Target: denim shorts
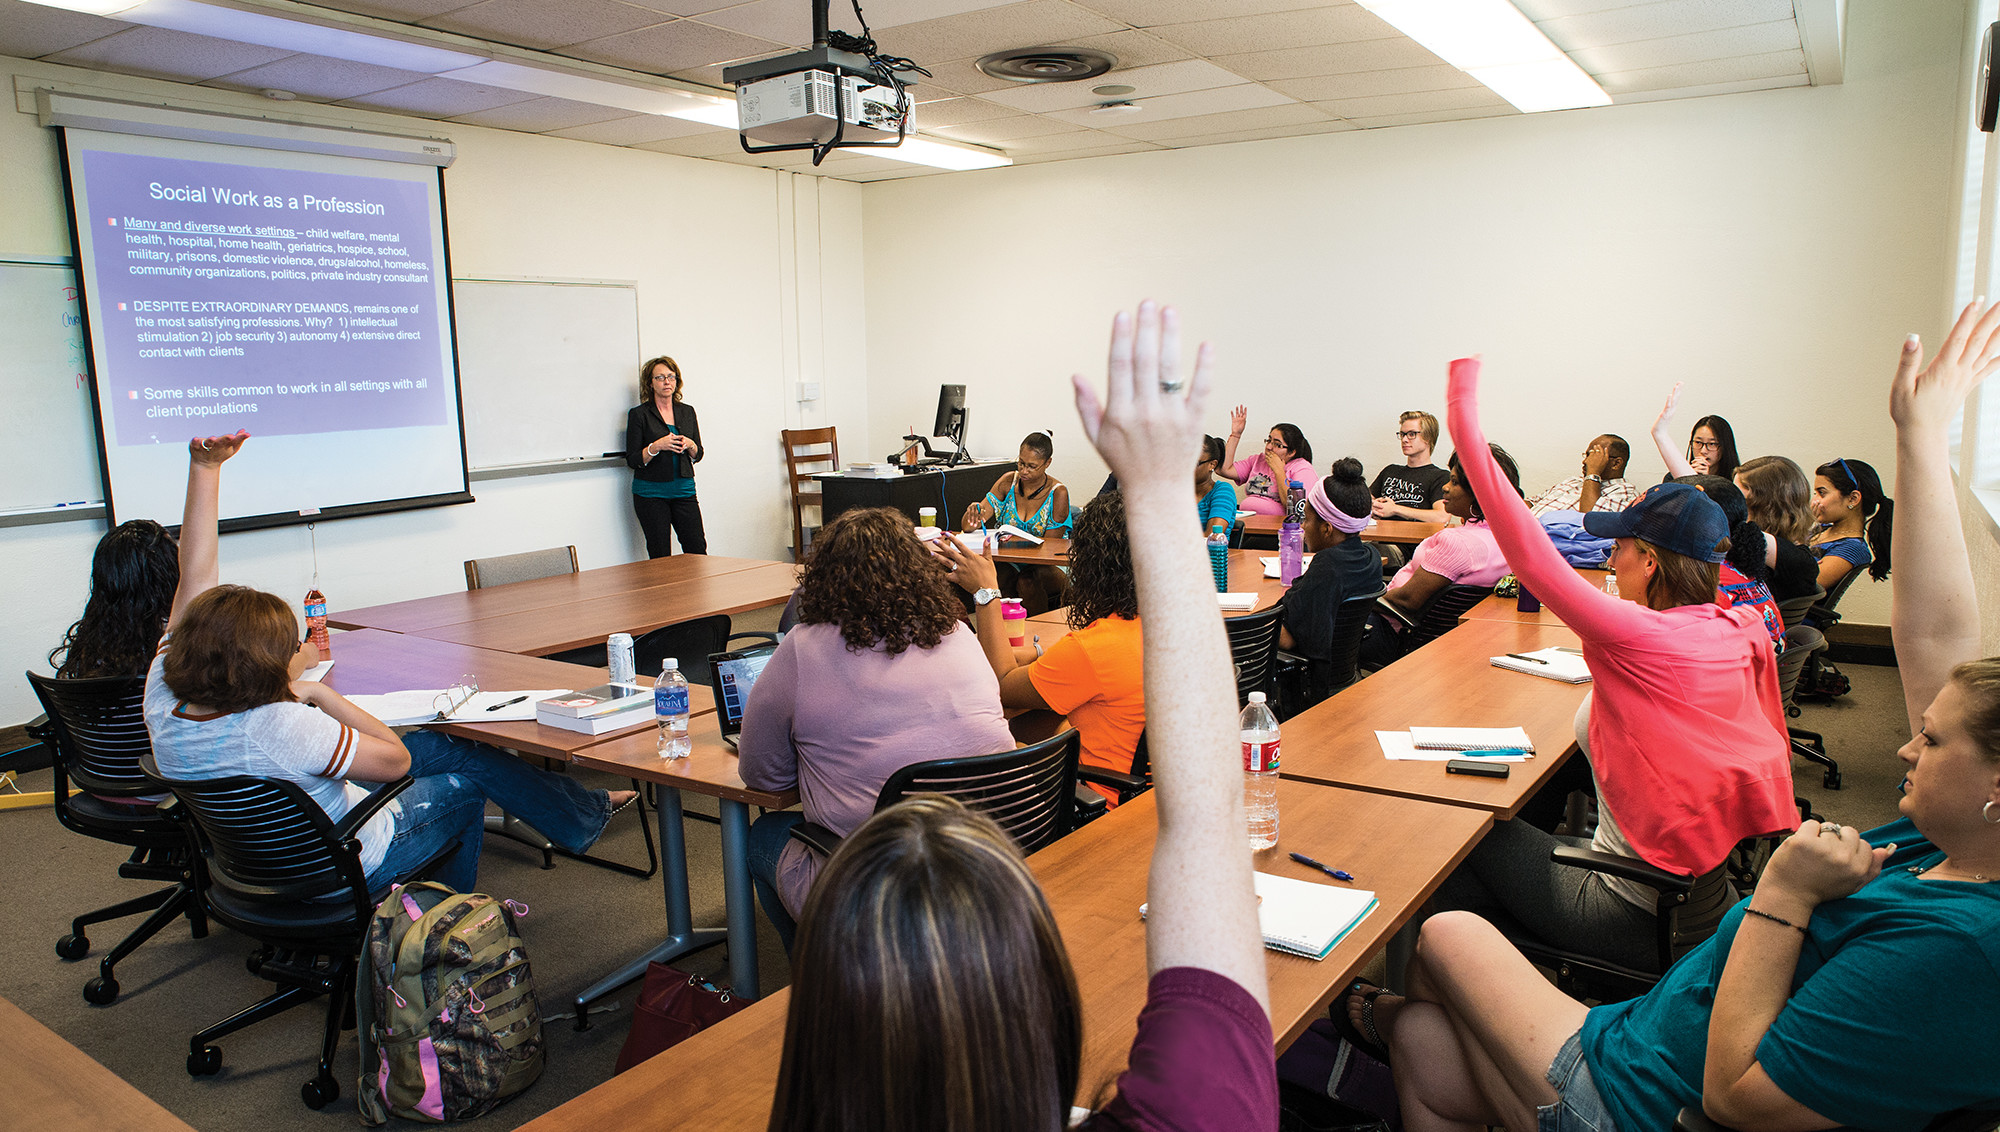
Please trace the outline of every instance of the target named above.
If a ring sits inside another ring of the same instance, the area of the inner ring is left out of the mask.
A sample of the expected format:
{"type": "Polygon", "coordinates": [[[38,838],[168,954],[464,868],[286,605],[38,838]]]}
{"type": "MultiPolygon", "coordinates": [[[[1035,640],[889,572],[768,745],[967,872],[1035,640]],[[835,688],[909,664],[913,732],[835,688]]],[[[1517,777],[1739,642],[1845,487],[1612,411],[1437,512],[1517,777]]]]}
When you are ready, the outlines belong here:
{"type": "Polygon", "coordinates": [[[1546,1075],[1546,1080],[1560,1094],[1557,1103],[1537,1108],[1538,1132],[1616,1132],[1616,1126],[1595,1085],[1589,1068],[1582,1053],[1579,1031],[1568,1038],[1555,1057],[1546,1075]]]}

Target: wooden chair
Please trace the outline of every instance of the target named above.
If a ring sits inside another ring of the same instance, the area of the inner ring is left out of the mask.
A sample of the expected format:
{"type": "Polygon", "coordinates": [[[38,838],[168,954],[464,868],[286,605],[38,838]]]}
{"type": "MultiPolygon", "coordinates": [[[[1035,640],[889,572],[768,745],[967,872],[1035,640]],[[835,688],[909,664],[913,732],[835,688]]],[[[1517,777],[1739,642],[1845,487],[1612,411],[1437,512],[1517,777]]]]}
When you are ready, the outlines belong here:
{"type": "Polygon", "coordinates": [[[464,566],[468,590],[579,572],[575,545],[513,554],[466,560],[464,566]]]}
{"type": "Polygon", "coordinates": [[[780,430],[786,460],[791,493],[794,536],[792,547],[794,562],[803,562],[810,549],[811,537],[817,533],[819,525],[808,527],[803,520],[803,510],[808,507],[817,508],[821,505],[821,492],[814,474],[840,469],[835,427],[780,430]],[[823,445],[827,449],[823,452],[807,451],[823,445]]]}

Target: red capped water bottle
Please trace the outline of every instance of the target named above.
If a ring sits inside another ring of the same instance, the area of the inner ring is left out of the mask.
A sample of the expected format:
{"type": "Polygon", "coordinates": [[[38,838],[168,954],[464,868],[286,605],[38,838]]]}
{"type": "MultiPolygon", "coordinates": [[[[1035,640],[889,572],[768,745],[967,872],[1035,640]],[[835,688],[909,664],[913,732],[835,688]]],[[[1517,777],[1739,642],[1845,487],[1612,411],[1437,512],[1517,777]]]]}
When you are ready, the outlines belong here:
{"type": "Polygon", "coordinates": [[[327,626],[327,600],[318,588],[314,587],[305,595],[304,604],[308,642],[315,647],[322,662],[330,659],[330,638],[327,626]]]}
{"type": "Polygon", "coordinates": [[[1254,851],[1272,848],[1278,841],[1279,818],[1276,794],[1280,763],[1280,742],[1279,725],[1262,692],[1252,692],[1239,718],[1245,777],[1244,799],[1250,848],[1254,851]]]}

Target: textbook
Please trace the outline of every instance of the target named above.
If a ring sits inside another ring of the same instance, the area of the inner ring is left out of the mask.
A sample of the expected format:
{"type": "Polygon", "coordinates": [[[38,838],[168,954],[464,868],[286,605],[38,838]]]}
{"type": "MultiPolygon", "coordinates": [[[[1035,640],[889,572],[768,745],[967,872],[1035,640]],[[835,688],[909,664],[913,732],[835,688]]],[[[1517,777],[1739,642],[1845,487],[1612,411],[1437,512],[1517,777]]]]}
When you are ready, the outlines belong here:
{"type": "Polygon", "coordinates": [[[1581,655],[1558,648],[1546,648],[1528,653],[1490,657],[1490,662],[1493,666],[1569,684],[1591,683],[1592,676],[1581,655]]]}
{"type": "MultiPolygon", "coordinates": [[[[1320,961],[1359,923],[1379,905],[1374,892],[1255,872],[1252,877],[1257,898],[1260,929],[1266,948],[1320,961]]],[[[1143,903],[1140,910],[1142,920],[1147,917],[1149,905],[1143,903]]]]}
{"type": "Polygon", "coordinates": [[[538,706],[534,719],[540,724],[590,735],[599,735],[636,726],[653,724],[655,716],[649,688],[644,700],[632,707],[581,717],[573,717],[550,713],[538,706]]]}
{"type": "Polygon", "coordinates": [[[653,694],[650,688],[632,684],[607,684],[584,690],[561,692],[536,702],[536,715],[575,719],[590,718],[622,712],[640,706],[650,707],[653,694]]]}

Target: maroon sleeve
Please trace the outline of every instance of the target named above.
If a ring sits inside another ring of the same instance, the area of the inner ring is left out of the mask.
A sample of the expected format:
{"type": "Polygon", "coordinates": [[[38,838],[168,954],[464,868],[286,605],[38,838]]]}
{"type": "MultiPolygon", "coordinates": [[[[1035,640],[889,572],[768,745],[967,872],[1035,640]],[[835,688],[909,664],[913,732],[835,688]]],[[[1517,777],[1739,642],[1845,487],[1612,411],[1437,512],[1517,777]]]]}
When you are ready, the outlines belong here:
{"type": "Polygon", "coordinates": [[[1276,1129],[1280,1117],[1271,1025],[1252,995],[1228,977],[1202,968],[1180,967],[1160,971],[1152,977],[1126,1071],[1118,1078],[1116,1097],[1082,1126],[1091,1132],[1239,1132],[1246,1129],[1276,1129]]]}

